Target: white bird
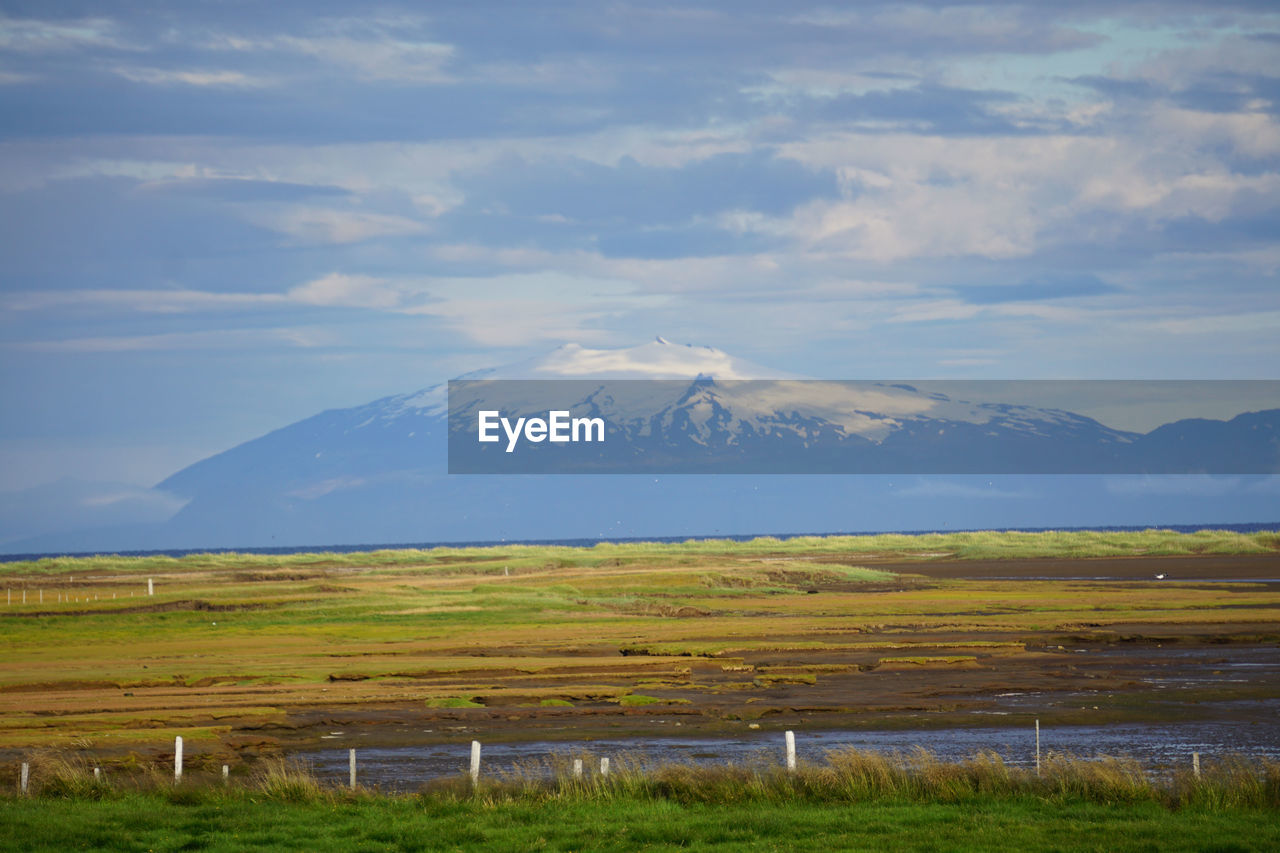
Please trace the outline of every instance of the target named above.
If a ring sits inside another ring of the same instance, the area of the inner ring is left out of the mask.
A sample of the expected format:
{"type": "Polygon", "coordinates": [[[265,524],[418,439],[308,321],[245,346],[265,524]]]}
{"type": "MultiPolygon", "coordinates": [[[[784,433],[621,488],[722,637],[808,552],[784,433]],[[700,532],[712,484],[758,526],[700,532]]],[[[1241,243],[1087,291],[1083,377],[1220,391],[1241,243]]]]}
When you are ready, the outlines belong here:
{"type": "Polygon", "coordinates": [[[1163,579],[1167,576],[1163,573],[1159,573],[1161,574],[1156,574],[1155,577],[1157,579],[1163,579]]]}

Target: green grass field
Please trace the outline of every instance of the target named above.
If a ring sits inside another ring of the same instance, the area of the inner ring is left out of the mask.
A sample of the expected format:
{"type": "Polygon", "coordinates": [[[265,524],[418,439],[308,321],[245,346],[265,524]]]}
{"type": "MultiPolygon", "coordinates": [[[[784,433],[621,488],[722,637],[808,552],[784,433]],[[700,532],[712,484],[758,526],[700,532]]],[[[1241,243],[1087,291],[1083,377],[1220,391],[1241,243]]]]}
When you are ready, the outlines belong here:
{"type": "Polygon", "coordinates": [[[91,802],[47,800],[0,803],[0,851],[243,851],[432,851],[436,850],[547,851],[723,850],[728,851],[998,851],[1268,851],[1280,848],[1280,822],[1275,811],[1248,809],[1171,811],[1155,804],[1113,805],[1080,802],[1066,804],[1032,799],[982,799],[960,803],[865,802],[846,804],[803,803],[710,805],[627,799],[604,802],[566,800],[538,803],[421,802],[414,800],[371,800],[330,803],[290,803],[241,798],[181,805],[153,795],[91,802]]]}
{"type": "Polygon", "coordinates": [[[465,778],[440,779],[414,796],[326,789],[302,767],[278,760],[224,786],[216,781],[175,783],[154,772],[94,779],[88,766],[74,757],[48,755],[36,765],[31,796],[0,798],[0,851],[85,849],[133,851],[224,850],[689,850],[1272,850],[1280,841],[1280,764],[1235,759],[1209,763],[1199,779],[1186,771],[1157,781],[1134,763],[1115,759],[1078,760],[1054,755],[1040,773],[1009,767],[990,752],[957,764],[940,763],[924,752],[895,757],[844,749],[789,773],[777,767],[667,765],[648,768],[623,762],[609,777],[570,775],[566,759],[549,768],[552,775],[527,771],[483,781],[475,792],[465,778]]]}
{"type": "MultiPolygon", "coordinates": [[[[635,721],[637,714],[686,710],[725,732],[800,704],[818,714],[863,715],[919,706],[930,671],[945,669],[958,692],[990,693],[1071,685],[1074,662],[1045,650],[1084,634],[1105,643],[1136,634],[1265,643],[1280,623],[1280,590],[1262,583],[1211,584],[922,577],[915,568],[997,557],[1003,566],[1048,557],[1187,555],[1276,554],[1280,534],[1149,530],[1139,532],[985,533],[609,544],[586,548],[519,546],[285,555],[206,554],[183,557],[87,557],[0,564],[6,596],[0,615],[0,749],[80,745],[108,751],[161,747],[179,733],[202,755],[312,740],[322,733],[317,709],[391,708],[404,719],[429,710],[433,719],[520,724],[571,712],[583,719],[635,721]],[[1037,685],[1040,674],[1056,667],[1067,678],[1037,685]]],[[[1090,679],[1088,689],[1105,689],[1109,682],[1090,679]]],[[[923,710],[954,706],[943,698],[923,710]]]]}
{"type": "Polygon", "coordinates": [[[1088,692],[1087,707],[1060,705],[1035,712],[1065,723],[1177,719],[1223,697],[1272,702],[1276,685],[1224,681],[1156,700],[1134,675],[1164,660],[1165,650],[1273,646],[1280,631],[1280,589],[1256,582],[1152,582],[1150,572],[1117,580],[1092,580],[1093,568],[1058,580],[1007,578],[1003,563],[989,576],[919,573],[938,562],[1204,555],[1196,567],[1213,567],[1217,555],[1278,553],[1280,533],[1000,533],[636,543],[585,548],[516,546],[274,556],[230,554],[129,558],[111,556],[0,564],[4,585],[20,597],[0,613],[0,744],[12,757],[0,769],[0,850],[824,850],[1158,850],[1243,851],[1280,849],[1280,771],[1275,764],[1209,760],[1203,780],[1145,772],[1130,763],[1049,758],[1040,778],[986,755],[960,766],[843,752],[791,775],[780,769],[629,768],[621,756],[609,781],[570,779],[561,760],[551,777],[485,779],[476,793],[460,778],[439,779],[417,796],[336,791],[271,756],[314,743],[334,726],[378,735],[382,726],[457,727],[528,737],[536,724],[574,734],[649,726],[677,714],[715,734],[787,726],[797,704],[810,719],[892,721],[904,707],[915,717],[961,720],[1006,691],[1088,692]],[[188,779],[174,787],[169,749],[176,733],[188,740],[188,779]],[[32,797],[16,797],[18,760],[32,761],[32,797]],[[1125,650],[1097,663],[1061,644],[1125,650]],[[234,767],[230,786],[217,782],[224,761],[234,767]]]}

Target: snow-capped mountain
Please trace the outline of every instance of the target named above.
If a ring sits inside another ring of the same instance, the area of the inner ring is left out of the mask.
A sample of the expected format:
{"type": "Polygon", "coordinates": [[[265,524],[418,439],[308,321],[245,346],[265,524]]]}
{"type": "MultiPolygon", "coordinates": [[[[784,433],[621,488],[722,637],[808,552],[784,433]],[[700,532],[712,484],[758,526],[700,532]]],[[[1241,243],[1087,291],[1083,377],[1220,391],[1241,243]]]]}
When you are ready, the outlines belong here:
{"type": "MultiPolygon", "coordinates": [[[[459,376],[459,380],[551,380],[588,378],[614,380],[667,380],[690,379],[703,376],[726,380],[769,379],[799,379],[804,377],[772,369],[735,357],[712,347],[674,344],[659,335],[654,341],[629,348],[615,349],[591,349],[572,343],[560,346],[543,356],[469,372],[459,376]]],[[[389,415],[412,411],[428,414],[444,414],[448,405],[448,383],[440,383],[416,392],[380,401],[389,415]]]]}
{"type": "Polygon", "coordinates": [[[902,383],[807,380],[721,380],[702,375],[694,379],[638,382],[623,380],[498,381],[489,379],[455,383],[450,393],[451,472],[637,473],[649,471],[719,473],[1013,472],[1068,473],[1112,468],[1139,435],[1111,429],[1090,418],[1057,409],[995,403],[975,403],[902,383]],[[601,445],[571,449],[527,446],[528,459],[512,458],[502,448],[477,444],[473,437],[479,411],[497,409],[510,418],[537,417],[554,408],[575,417],[602,419],[609,440],[601,445]]]}
{"type": "MultiPolygon", "coordinates": [[[[1072,470],[1061,459],[1076,460],[1086,470],[1171,471],[1280,472],[1280,411],[1246,414],[1229,421],[1177,421],[1145,435],[1122,431],[1066,410],[964,399],[907,383],[857,383],[808,380],[745,361],[713,348],[675,345],[660,338],[640,346],[611,350],[565,345],[539,358],[470,373],[455,387],[452,414],[473,412],[497,379],[538,379],[566,389],[565,409],[600,414],[625,441],[604,444],[622,451],[603,470],[644,470],[661,476],[448,475],[450,404],[447,382],[351,408],[325,411],[186,467],[155,487],[186,504],[167,522],[106,537],[52,540],[83,548],[135,548],[341,544],[782,532],[819,532],[952,526],[1127,523],[1178,520],[1175,509],[1155,518],[1135,513],[1136,497],[1111,492],[1102,478],[1060,478],[1051,490],[1065,510],[1049,515],[1027,489],[1028,478],[964,478],[752,476],[726,477],[673,476],[671,472],[740,471],[749,473],[920,472],[1072,470]],[[638,455],[660,464],[630,469],[638,455]]],[[[545,396],[502,402],[509,414],[548,408],[545,396]]],[[[1142,513],[1180,505],[1176,496],[1143,499],[1142,513]]],[[[74,546],[43,541],[31,550],[74,546]]],[[[1205,521],[1202,505],[1191,520],[1205,521]]]]}

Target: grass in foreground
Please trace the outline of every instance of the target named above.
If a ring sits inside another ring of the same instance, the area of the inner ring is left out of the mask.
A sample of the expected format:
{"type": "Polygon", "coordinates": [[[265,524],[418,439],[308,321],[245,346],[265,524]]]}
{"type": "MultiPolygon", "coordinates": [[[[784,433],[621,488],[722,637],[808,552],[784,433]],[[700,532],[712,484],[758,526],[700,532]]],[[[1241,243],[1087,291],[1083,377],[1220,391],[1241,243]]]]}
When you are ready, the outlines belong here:
{"type": "Polygon", "coordinates": [[[94,781],[84,765],[54,755],[37,766],[37,796],[0,800],[0,850],[449,850],[664,850],[689,848],[735,850],[1269,850],[1280,844],[1280,765],[1232,760],[1207,766],[1201,780],[1182,774],[1157,783],[1129,761],[1053,758],[1041,775],[1008,767],[991,753],[957,764],[940,763],[923,751],[896,757],[847,750],[829,753],[826,764],[803,766],[793,774],[777,768],[620,765],[614,774],[577,779],[567,772],[567,758],[484,783],[474,793],[464,779],[447,780],[410,797],[327,790],[304,770],[279,761],[266,763],[246,782],[229,787],[167,784],[158,775],[136,777],[117,785],[94,781]]]}
{"type": "Polygon", "coordinates": [[[1192,809],[1170,812],[1156,805],[1055,804],[1044,800],[983,798],[960,804],[888,802],[706,805],[620,798],[611,801],[561,800],[544,803],[421,802],[410,800],[355,800],[329,804],[269,802],[243,798],[180,805],[151,794],[106,801],[33,801],[0,805],[0,851],[118,850],[122,851],[241,850],[370,851],[483,850],[487,851],[586,850],[614,851],[699,849],[733,851],[932,850],[1267,851],[1280,845],[1275,813],[1246,809],[1215,811],[1192,809]]]}

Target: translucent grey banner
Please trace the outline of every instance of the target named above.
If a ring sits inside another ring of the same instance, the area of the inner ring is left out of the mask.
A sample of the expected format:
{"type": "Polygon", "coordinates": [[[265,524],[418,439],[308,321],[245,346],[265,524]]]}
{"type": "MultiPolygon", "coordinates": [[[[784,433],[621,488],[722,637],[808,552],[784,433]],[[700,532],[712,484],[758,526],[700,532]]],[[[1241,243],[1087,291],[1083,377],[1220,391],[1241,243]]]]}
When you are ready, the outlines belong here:
{"type": "Polygon", "coordinates": [[[1017,380],[1011,381],[717,380],[701,377],[691,380],[456,380],[449,383],[449,472],[453,474],[1263,474],[1280,473],[1280,381],[1176,380],[1017,380]]]}

